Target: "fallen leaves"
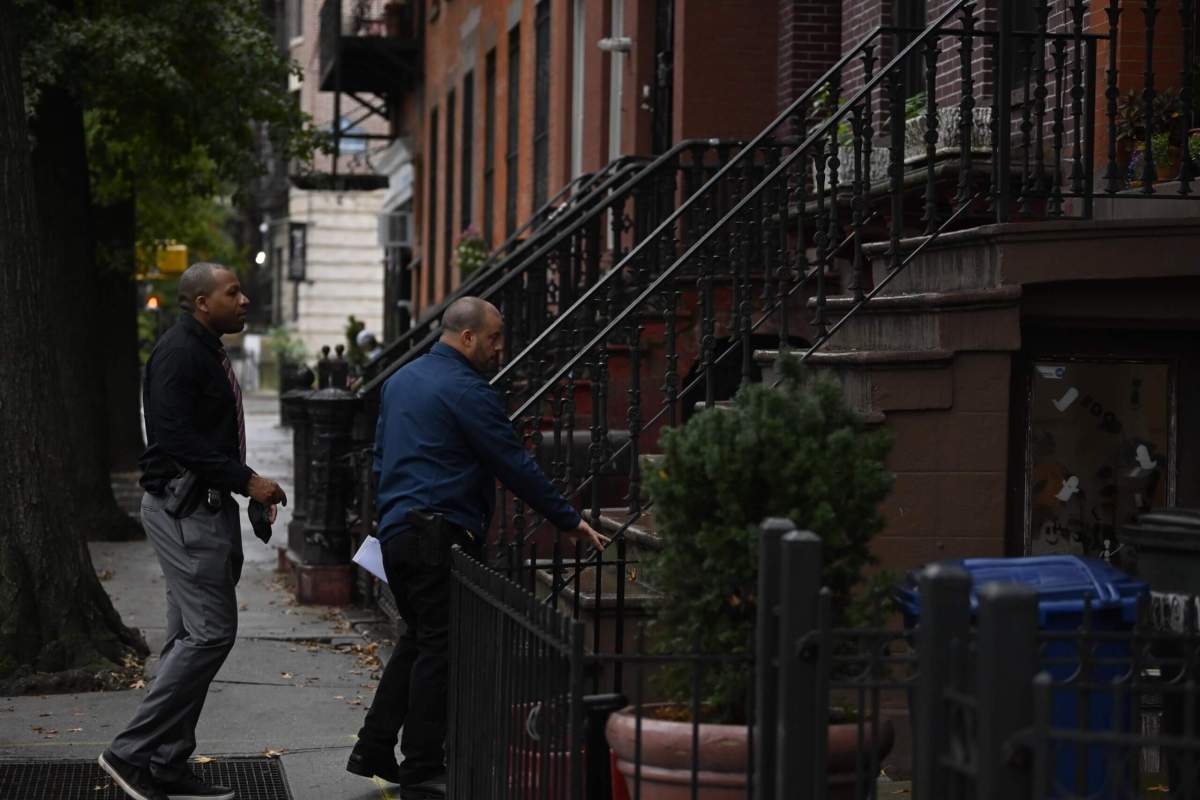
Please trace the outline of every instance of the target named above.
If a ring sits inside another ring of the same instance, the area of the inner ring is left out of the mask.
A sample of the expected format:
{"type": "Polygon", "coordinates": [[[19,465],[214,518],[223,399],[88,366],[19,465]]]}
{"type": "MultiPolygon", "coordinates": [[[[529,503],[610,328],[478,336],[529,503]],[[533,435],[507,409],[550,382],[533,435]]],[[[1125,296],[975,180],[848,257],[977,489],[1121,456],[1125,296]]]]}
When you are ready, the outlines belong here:
{"type": "Polygon", "coordinates": [[[261,755],[267,758],[279,758],[287,751],[284,749],[276,749],[268,748],[263,751],[261,755]]]}
{"type": "Polygon", "coordinates": [[[194,763],[201,764],[205,764],[210,763],[214,760],[212,757],[203,755],[193,758],[194,763]]]}
{"type": "Polygon", "coordinates": [[[114,576],[114,572],[111,568],[107,568],[97,573],[100,582],[101,580],[103,582],[111,580],[114,576]]]}

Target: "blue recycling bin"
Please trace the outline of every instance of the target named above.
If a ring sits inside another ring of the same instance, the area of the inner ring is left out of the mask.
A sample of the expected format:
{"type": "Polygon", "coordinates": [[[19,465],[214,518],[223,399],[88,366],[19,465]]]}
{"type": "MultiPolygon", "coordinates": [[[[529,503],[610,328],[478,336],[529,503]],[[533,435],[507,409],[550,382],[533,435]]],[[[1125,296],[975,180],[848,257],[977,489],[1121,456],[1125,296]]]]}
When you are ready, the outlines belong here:
{"type": "MultiPolygon", "coordinates": [[[[1091,601],[1093,631],[1127,631],[1136,624],[1138,598],[1149,590],[1145,583],[1130,577],[1101,560],[1074,556],[1042,556],[1023,558],[988,558],[953,560],[939,563],[964,569],[972,579],[970,602],[973,619],[978,609],[978,589],[989,582],[1020,583],[1032,588],[1038,596],[1038,622],[1041,631],[1075,631],[1082,626],[1086,599],[1091,601]]],[[[1072,685],[1053,689],[1052,725],[1056,728],[1114,732],[1113,694],[1105,691],[1082,692],[1074,686],[1080,678],[1072,678],[1079,669],[1079,648],[1074,640],[1050,642],[1042,651],[1042,663],[1056,683],[1070,679],[1072,685]]],[[[1087,786],[1077,786],[1080,780],[1079,747],[1060,745],[1052,751],[1055,785],[1050,797],[1092,795],[1107,799],[1128,796],[1129,787],[1107,787],[1106,745],[1087,745],[1082,777],[1087,786]]],[[[1087,684],[1100,687],[1127,673],[1132,655],[1128,641],[1091,641],[1093,662],[1087,684]]],[[[917,584],[919,572],[913,571],[896,591],[896,598],[909,628],[916,625],[921,611],[917,584]]],[[[1123,706],[1120,730],[1128,732],[1133,726],[1129,705],[1123,706]]]]}

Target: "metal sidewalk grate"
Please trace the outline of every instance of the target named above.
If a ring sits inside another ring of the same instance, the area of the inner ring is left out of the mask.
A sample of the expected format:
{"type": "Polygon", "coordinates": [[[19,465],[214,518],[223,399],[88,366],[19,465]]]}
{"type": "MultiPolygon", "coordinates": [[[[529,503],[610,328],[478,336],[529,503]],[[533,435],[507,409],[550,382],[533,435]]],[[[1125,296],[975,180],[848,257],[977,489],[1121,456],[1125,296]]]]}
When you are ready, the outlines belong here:
{"type": "MultiPolygon", "coordinates": [[[[61,760],[0,760],[0,799],[8,800],[127,800],[125,795],[94,760],[65,759],[61,760]]],[[[278,759],[258,757],[232,757],[191,765],[198,777],[210,783],[217,783],[234,788],[237,800],[293,800],[278,759]]]]}

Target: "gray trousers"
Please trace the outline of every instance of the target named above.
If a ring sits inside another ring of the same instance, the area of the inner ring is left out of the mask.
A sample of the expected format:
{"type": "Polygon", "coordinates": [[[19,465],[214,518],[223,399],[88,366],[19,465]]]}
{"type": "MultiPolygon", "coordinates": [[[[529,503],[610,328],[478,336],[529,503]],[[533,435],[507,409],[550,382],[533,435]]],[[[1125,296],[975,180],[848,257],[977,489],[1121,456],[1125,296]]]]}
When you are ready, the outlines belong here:
{"type": "Polygon", "coordinates": [[[142,500],[142,521],[148,537],[154,547],[165,578],[167,598],[166,640],[157,674],[131,722],[112,742],[110,749],[118,758],[151,772],[156,779],[172,782],[182,774],[196,746],[195,730],[209,686],[235,642],[237,630],[237,605],[235,589],[243,563],[238,504],[226,495],[222,510],[212,513],[203,504],[187,518],[175,519],[163,512],[161,499],[147,493],[142,500]]]}

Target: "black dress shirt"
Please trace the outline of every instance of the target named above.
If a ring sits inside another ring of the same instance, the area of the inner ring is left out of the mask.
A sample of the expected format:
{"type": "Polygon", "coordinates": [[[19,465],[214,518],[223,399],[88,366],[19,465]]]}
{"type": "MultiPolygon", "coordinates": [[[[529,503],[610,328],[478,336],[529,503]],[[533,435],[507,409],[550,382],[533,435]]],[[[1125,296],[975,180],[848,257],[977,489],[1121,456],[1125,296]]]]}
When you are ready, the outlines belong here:
{"type": "Polygon", "coordinates": [[[253,471],[242,462],[239,450],[239,422],[234,394],[222,364],[224,350],[219,338],[190,315],[185,314],[158,342],[145,368],[143,402],[148,446],[139,463],[143,471],[141,484],[148,492],[161,493],[169,480],[178,474],[177,465],[192,471],[206,487],[244,494],[253,471]]]}

